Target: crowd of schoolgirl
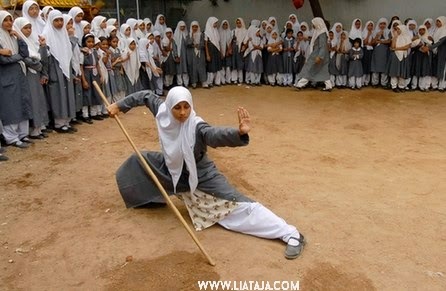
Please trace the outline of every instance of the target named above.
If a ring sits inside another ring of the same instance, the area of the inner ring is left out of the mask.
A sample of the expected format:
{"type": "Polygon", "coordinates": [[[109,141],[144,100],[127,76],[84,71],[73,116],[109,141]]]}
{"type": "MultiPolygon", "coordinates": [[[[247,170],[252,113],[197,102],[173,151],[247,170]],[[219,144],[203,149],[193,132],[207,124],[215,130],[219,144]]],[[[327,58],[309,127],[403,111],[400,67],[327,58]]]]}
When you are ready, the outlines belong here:
{"type": "MultiPolygon", "coordinates": [[[[47,6],[41,9],[36,1],[26,0],[22,9],[23,16],[15,19],[6,11],[0,11],[0,83],[2,87],[0,95],[0,130],[4,144],[26,149],[33,140],[47,138],[48,132],[73,133],[77,131],[74,125],[82,123],[90,124],[108,117],[107,111],[93,85],[93,81],[97,82],[112,103],[126,95],[142,89],[150,89],[162,96],[165,89],[175,85],[207,88],[229,84],[296,86],[311,45],[313,34],[312,28],[305,22],[299,23],[296,14],[291,14],[282,28],[274,17],[262,21],[254,20],[247,26],[242,18],[238,18],[232,23],[227,20],[220,21],[214,17],[209,17],[203,31],[198,21],[192,21],[188,27],[184,21],[179,21],[174,30],[168,27],[164,15],[158,15],[154,24],[147,18],[140,20],[131,18],[119,26],[116,19],[97,16],[90,22],[83,20],[85,14],[81,8],[75,6],[66,14],[47,6]]],[[[350,31],[344,30],[344,26],[337,21],[328,32],[328,47],[330,59],[328,68],[332,85],[339,88],[348,87],[354,89],[369,85],[390,88],[398,92],[410,89],[426,91],[433,89],[444,91],[446,87],[446,17],[442,16],[435,20],[427,19],[419,27],[413,19],[407,19],[404,24],[396,17],[363,23],[360,19],[354,19],[350,31]]],[[[8,159],[2,154],[4,149],[0,148],[0,160],[8,159]]]]}

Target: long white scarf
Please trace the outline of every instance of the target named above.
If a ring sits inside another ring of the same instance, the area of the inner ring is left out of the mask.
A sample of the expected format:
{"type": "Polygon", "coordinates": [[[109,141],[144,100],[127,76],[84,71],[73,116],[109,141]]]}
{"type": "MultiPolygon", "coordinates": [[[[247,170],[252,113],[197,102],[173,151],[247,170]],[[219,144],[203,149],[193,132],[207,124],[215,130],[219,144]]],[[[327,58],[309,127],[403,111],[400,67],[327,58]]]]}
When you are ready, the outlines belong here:
{"type": "Polygon", "coordinates": [[[106,17],[102,16],[98,16],[94,17],[91,23],[92,29],[91,28],[91,33],[95,36],[99,38],[100,37],[106,37],[106,33],[105,29],[101,28],[101,24],[105,21],[106,21],[106,17]]]}
{"type": "Polygon", "coordinates": [[[164,16],[165,15],[159,14],[156,19],[155,24],[153,28],[153,31],[158,31],[163,39],[164,35],[165,37],[165,31],[167,28],[166,21],[161,25],[159,21],[160,18],[163,17],[164,17],[164,20],[166,20],[164,16]]]}
{"type": "Polygon", "coordinates": [[[186,39],[188,32],[187,33],[186,23],[183,21],[179,21],[175,30],[174,35],[174,39],[177,46],[177,52],[179,57],[181,57],[181,49],[183,41],[186,39]],[[181,27],[184,26],[185,28],[186,29],[182,30],[179,28],[181,27]]]}
{"type": "Polygon", "coordinates": [[[82,9],[80,7],[74,6],[69,10],[68,15],[70,15],[72,17],[73,21],[73,26],[75,30],[75,34],[78,40],[78,43],[81,44],[82,39],[83,35],[84,35],[82,26],[81,25],[81,20],[78,24],[75,20],[77,15],[81,14],[84,15],[84,13],[82,9]]]}
{"type": "Polygon", "coordinates": [[[223,56],[226,56],[226,50],[229,45],[231,45],[232,41],[232,33],[230,29],[229,23],[227,20],[223,20],[220,26],[219,32],[220,38],[220,42],[221,52],[223,56]],[[224,23],[227,23],[228,27],[227,29],[224,29],[223,26],[224,23]]]}
{"type": "Polygon", "coordinates": [[[32,0],[29,0],[25,1],[22,7],[22,11],[23,17],[27,19],[31,24],[32,28],[32,33],[30,37],[37,43],[38,43],[38,36],[41,35],[45,26],[45,23],[42,18],[38,15],[38,16],[34,18],[29,15],[29,10],[31,6],[36,5],[39,9],[39,7],[38,3],[32,0]]]}
{"type": "Polygon", "coordinates": [[[247,31],[244,20],[241,18],[236,18],[241,22],[241,26],[239,29],[236,25],[236,27],[234,30],[234,34],[236,38],[237,44],[239,51],[241,50],[241,47],[244,40],[247,34],[247,31]]]}
{"type": "Polygon", "coordinates": [[[168,169],[171,175],[175,192],[185,161],[189,176],[190,193],[194,193],[198,185],[198,180],[197,169],[194,154],[194,148],[196,140],[196,130],[197,124],[204,121],[200,117],[196,116],[193,106],[192,96],[189,90],[183,87],[179,86],[171,89],[168,94],[164,103],[161,104],[156,115],[156,120],[162,152],[168,169]],[[173,107],[182,101],[186,101],[191,106],[191,112],[189,118],[184,122],[180,122],[174,118],[171,111],[173,107]]]}
{"type": "MultiPolygon", "coordinates": [[[[412,43],[412,38],[409,31],[405,25],[397,25],[400,29],[401,33],[397,36],[396,43],[396,47],[402,47],[407,46],[407,45],[412,43]]],[[[407,58],[408,50],[396,50],[395,53],[398,59],[402,61],[406,56],[407,58]]]]}
{"type": "MultiPolygon", "coordinates": [[[[369,24],[372,24],[374,26],[374,25],[373,21],[369,21],[371,20],[367,21],[362,32],[362,40],[367,40],[369,44],[373,38],[374,31],[374,27],[373,26],[372,30],[368,38],[367,37],[369,32],[368,29],[369,24]]],[[[367,49],[371,50],[373,49],[373,45],[372,47],[370,44],[366,46],[367,48],[367,49]]]]}
{"type": "Polygon", "coordinates": [[[197,57],[200,57],[200,51],[201,35],[202,35],[200,26],[198,21],[192,21],[190,25],[190,30],[189,35],[192,40],[193,40],[194,48],[194,52],[197,57]],[[193,34],[192,31],[193,31],[192,27],[196,25],[198,28],[197,32],[193,34]],[[198,47],[195,46],[197,45],[198,47]]]}
{"type": "Polygon", "coordinates": [[[70,79],[72,52],[71,43],[65,26],[60,29],[54,28],[53,23],[54,20],[59,18],[63,19],[63,14],[58,10],[52,10],[48,16],[48,20],[44,29],[43,34],[44,35],[51,54],[58,62],[60,68],[65,76],[70,79]]]}
{"type": "MultiPolygon", "coordinates": [[[[19,51],[18,46],[18,42],[16,38],[10,35],[10,33],[1,27],[0,28],[0,45],[5,49],[10,49],[12,53],[12,55],[18,54],[19,51]]],[[[10,16],[12,19],[12,15],[6,11],[0,10],[0,24],[2,24],[6,17],[10,16]]],[[[26,67],[22,60],[19,63],[21,67],[24,74],[26,74],[26,67]]]]}
{"type": "Polygon", "coordinates": [[[209,17],[206,24],[205,31],[204,30],[205,35],[214,46],[220,51],[220,37],[218,31],[218,29],[214,27],[214,24],[218,22],[218,19],[215,17],[209,17]]]}
{"type": "Polygon", "coordinates": [[[137,49],[133,50],[134,51],[130,50],[129,45],[134,41],[136,45],[136,40],[132,38],[128,38],[127,40],[126,38],[126,47],[122,53],[122,57],[125,58],[130,57],[124,62],[123,63],[123,67],[126,74],[132,85],[134,85],[138,79],[139,77],[139,73],[140,63],[138,51],[137,49]]]}
{"type": "Polygon", "coordinates": [[[251,61],[255,61],[256,57],[260,55],[261,57],[261,51],[259,50],[254,50],[254,46],[259,46],[261,43],[261,38],[257,36],[257,32],[261,31],[260,30],[257,26],[251,25],[248,30],[247,36],[245,38],[244,43],[247,43],[248,45],[247,49],[245,50],[244,57],[249,56],[247,55],[251,54],[251,61]]]}
{"type": "Polygon", "coordinates": [[[436,19],[436,20],[441,22],[442,26],[436,29],[435,34],[434,32],[433,38],[435,43],[437,42],[441,39],[446,36],[446,18],[445,16],[441,16],[436,19]]]}
{"type": "Polygon", "coordinates": [[[312,20],[312,23],[314,27],[313,36],[312,36],[308,52],[308,54],[309,56],[312,52],[314,48],[314,44],[319,35],[326,33],[328,39],[328,32],[327,28],[323,19],[319,17],[317,17],[312,20]]]}
{"type": "Polygon", "coordinates": [[[28,38],[22,33],[21,29],[26,26],[26,25],[31,24],[31,29],[33,29],[32,25],[28,19],[24,17],[19,17],[14,20],[13,29],[18,33],[22,40],[26,43],[28,47],[29,57],[33,58],[34,59],[40,60],[41,58],[39,51],[39,44],[35,42],[31,34],[28,38]]]}

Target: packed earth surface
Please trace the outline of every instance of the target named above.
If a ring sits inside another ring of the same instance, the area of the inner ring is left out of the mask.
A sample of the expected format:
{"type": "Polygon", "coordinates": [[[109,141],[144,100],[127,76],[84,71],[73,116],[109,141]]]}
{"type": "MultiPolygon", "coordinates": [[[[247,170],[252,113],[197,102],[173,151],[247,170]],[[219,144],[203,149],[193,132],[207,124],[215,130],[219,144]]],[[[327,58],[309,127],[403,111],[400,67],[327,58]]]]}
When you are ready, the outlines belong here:
{"type": "MultiPolygon", "coordinates": [[[[197,282],[202,280],[257,281],[299,281],[301,290],[446,290],[446,94],[437,92],[424,93],[418,92],[395,93],[385,89],[335,90],[329,93],[311,88],[299,91],[292,88],[232,86],[192,90],[197,114],[214,126],[238,126],[236,110],[239,105],[247,108],[251,115],[250,145],[246,147],[209,149],[209,155],[231,183],[248,196],[262,203],[299,229],[308,241],[303,253],[297,260],[286,260],[283,255],[286,244],[278,240],[267,240],[228,231],[217,225],[195,234],[217,264],[211,267],[168,206],[149,209],[126,209],[117,187],[114,176],[117,169],[133,151],[113,118],[77,126],[76,134],[51,133],[48,139],[37,141],[28,149],[6,148],[10,161],[0,163],[0,290],[199,290],[197,282]]],[[[160,150],[154,118],[147,108],[139,107],[119,117],[138,147],[147,150],[160,150]]],[[[186,208],[178,198],[171,198],[191,227],[186,208]]]]}

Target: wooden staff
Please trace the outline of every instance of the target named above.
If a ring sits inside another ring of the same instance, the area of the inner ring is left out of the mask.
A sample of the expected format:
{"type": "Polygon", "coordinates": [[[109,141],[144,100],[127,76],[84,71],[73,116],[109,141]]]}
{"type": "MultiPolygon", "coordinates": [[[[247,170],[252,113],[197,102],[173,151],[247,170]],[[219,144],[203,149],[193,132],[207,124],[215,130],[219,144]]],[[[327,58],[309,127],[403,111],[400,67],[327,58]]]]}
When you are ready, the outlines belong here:
{"type": "MultiPolygon", "coordinates": [[[[120,120],[118,116],[114,116],[114,118],[134,150],[138,157],[141,164],[145,170],[147,174],[151,177],[162,194],[167,203],[176,216],[181,222],[187,231],[203,254],[207,259],[210,265],[215,266],[216,264],[206,251],[199,241],[178,210],[171,200],[169,196],[150,167],[147,162],[138,149],[126,130],[120,120]]],[[[97,82],[93,80],[93,84],[103,101],[106,106],[109,106],[110,104],[103,93],[97,82]]]]}

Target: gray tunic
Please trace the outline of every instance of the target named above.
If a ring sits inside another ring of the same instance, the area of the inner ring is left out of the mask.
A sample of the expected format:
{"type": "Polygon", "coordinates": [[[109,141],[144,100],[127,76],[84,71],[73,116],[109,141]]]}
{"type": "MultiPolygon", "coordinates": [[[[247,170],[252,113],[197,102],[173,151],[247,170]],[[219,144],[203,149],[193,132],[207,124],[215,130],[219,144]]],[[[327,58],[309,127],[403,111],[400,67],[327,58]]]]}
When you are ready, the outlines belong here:
{"type": "Polygon", "coordinates": [[[380,44],[376,46],[375,45],[373,52],[372,51],[371,64],[371,72],[376,73],[386,73],[389,54],[389,45],[385,44],[380,44]]]}
{"type": "Polygon", "coordinates": [[[23,60],[28,68],[26,77],[29,85],[31,97],[32,111],[32,126],[40,128],[43,125],[48,124],[49,120],[48,114],[49,108],[47,103],[47,99],[41,82],[40,82],[42,78],[48,78],[48,55],[46,47],[44,48],[40,48],[39,51],[41,57],[40,61],[36,59],[28,57],[23,60]]]}
{"type": "Polygon", "coordinates": [[[355,49],[350,49],[349,52],[349,63],[348,76],[351,77],[362,77],[363,75],[363,68],[362,59],[364,55],[364,52],[362,48],[358,51],[353,50],[355,49]],[[355,56],[359,57],[359,58],[355,60],[355,56]]]}
{"type": "Polygon", "coordinates": [[[17,124],[21,122],[32,118],[32,112],[30,92],[26,77],[22,70],[21,66],[18,62],[29,56],[27,46],[25,42],[21,40],[18,40],[18,45],[19,49],[17,54],[8,57],[0,55],[0,118],[5,126],[6,125],[17,124]]]}
{"type": "MultiPolygon", "coordinates": [[[[194,148],[194,154],[197,168],[198,182],[197,189],[215,197],[230,201],[243,202],[252,202],[252,200],[237,191],[217,169],[213,161],[208,158],[207,153],[207,145],[214,148],[227,146],[229,147],[244,146],[249,143],[249,135],[244,135],[240,136],[238,130],[233,128],[223,128],[213,127],[204,122],[198,124],[196,130],[196,142],[194,148]]],[[[141,206],[148,203],[155,202],[160,203],[164,202],[164,198],[152,180],[145,172],[135,154],[128,158],[118,170],[116,176],[118,187],[125,203],[128,208],[141,206]]],[[[116,103],[122,112],[128,112],[132,107],[146,105],[156,117],[159,107],[163,101],[149,90],[135,93],[116,103]]],[[[156,152],[141,152],[146,160],[165,189],[170,195],[174,194],[172,179],[164,160],[162,153],[156,152]]],[[[189,191],[188,178],[188,172],[185,164],[182,174],[176,187],[177,193],[189,191]]]]}
{"type": "Polygon", "coordinates": [[[52,112],[55,119],[70,119],[76,117],[76,110],[74,90],[72,79],[73,77],[72,75],[70,80],[66,78],[59,66],[58,62],[53,56],[49,56],[49,73],[48,90],[50,102],[50,107],[52,112]]]}
{"type": "Polygon", "coordinates": [[[176,73],[179,74],[186,74],[188,73],[187,62],[187,55],[186,40],[187,39],[183,38],[181,43],[181,47],[179,48],[181,52],[180,57],[180,62],[176,64],[176,73]]]}
{"type": "Polygon", "coordinates": [[[446,37],[444,37],[441,39],[436,43],[431,46],[431,49],[437,48],[437,53],[435,59],[435,69],[433,73],[440,81],[442,80],[446,80],[445,68],[446,64],[446,37]]]}
{"type": "Polygon", "coordinates": [[[200,39],[199,50],[199,55],[196,54],[194,48],[193,39],[188,35],[185,41],[187,49],[187,62],[189,75],[191,84],[196,84],[198,81],[202,83],[206,82],[207,78],[206,71],[206,58],[204,46],[205,45],[204,38],[204,34],[202,34],[200,39]]]}
{"type": "Polygon", "coordinates": [[[313,50],[311,54],[308,57],[298,77],[299,78],[304,78],[310,81],[316,81],[316,82],[329,80],[330,78],[328,70],[329,58],[329,51],[327,41],[327,34],[323,33],[317,37],[314,43],[313,50]],[[322,58],[322,62],[319,64],[315,64],[316,57],[322,58]]]}

